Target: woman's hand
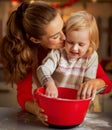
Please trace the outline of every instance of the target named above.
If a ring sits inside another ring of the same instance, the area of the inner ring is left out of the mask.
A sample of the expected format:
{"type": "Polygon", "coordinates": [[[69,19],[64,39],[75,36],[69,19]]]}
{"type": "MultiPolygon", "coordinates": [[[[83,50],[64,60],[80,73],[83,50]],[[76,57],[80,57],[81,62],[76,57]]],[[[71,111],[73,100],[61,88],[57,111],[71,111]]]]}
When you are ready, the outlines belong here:
{"type": "Polygon", "coordinates": [[[35,100],[34,105],[35,109],[35,113],[38,118],[44,125],[48,126],[47,120],[48,122],[48,116],[44,114],[44,109],[40,108],[37,102],[35,100]]]}
{"type": "Polygon", "coordinates": [[[27,101],[25,104],[25,110],[37,116],[38,118],[43,124],[48,126],[47,122],[48,120],[48,116],[46,115],[45,114],[43,109],[39,107],[39,106],[36,100],[32,101],[27,101]]]}
{"type": "Polygon", "coordinates": [[[103,80],[99,79],[92,79],[90,80],[89,80],[81,84],[80,84],[77,95],[77,99],[85,99],[91,97],[93,98],[91,99],[94,99],[96,94],[97,90],[105,86],[105,82],[103,80]]]}

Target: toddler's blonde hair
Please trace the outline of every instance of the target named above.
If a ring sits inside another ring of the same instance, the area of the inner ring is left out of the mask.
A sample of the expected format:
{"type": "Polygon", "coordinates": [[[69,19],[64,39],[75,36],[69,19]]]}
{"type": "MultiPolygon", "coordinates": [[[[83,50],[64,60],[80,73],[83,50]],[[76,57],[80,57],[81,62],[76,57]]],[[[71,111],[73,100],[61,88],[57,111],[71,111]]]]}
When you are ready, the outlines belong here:
{"type": "Polygon", "coordinates": [[[95,17],[91,14],[85,11],[79,11],[77,12],[72,14],[65,23],[65,29],[64,27],[65,31],[64,29],[66,36],[67,34],[68,33],[73,31],[77,31],[83,29],[87,29],[85,28],[89,29],[89,30],[90,46],[86,55],[88,56],[92,54],[93,52],[93,51],[97,50],[97,49],[99,45],[99,35],[98,28],[95,17]]]}

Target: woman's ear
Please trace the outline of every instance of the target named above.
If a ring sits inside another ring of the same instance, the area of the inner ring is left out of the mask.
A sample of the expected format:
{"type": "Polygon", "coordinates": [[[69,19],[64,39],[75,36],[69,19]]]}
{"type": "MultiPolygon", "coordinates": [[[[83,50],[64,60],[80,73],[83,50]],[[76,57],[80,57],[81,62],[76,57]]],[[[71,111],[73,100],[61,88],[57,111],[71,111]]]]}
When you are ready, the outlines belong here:
{"type": "Polygon", "coordinates": [[[30,37],[30,41],[32,41],[34,43],[39,44],[40,42],[40,40],[33,37],[30,37]]]}

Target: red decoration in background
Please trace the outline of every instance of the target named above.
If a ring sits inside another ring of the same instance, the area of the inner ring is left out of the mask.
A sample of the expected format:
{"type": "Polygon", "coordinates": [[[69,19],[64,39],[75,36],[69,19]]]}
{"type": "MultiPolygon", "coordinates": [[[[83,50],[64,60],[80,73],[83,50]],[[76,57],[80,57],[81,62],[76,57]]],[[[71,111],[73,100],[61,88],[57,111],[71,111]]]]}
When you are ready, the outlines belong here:
{"type": "MultiPolygon", "coordinates": [[[[80,0],[68,0],[68,1],[62,4],[55,4],[57,3],[52,4],[52,7],[57,8],[63,8],[69,6],[70,6],[75,3],[79,1],[80,0]]],[[[19,2],[20,3],[25,1],[23,0],[9,0],[12,2],[19,2]]]]}
{"type": "Polygon", "coordinates": [[[55,4],[57,3],[53,4],[52,3],[52,7],[57,8],[63,8],[69,6],[70,6],[75,3],[79,1],[80,0],[70,0],[65,3],[63,4],[55,4]]]}
{"type": "MultiPolygon", "coordinates": [[[[69,6],[70,6],[75,3],[79,1],[80,0],[68,0],[68,1],[62,4],[58,4],[54,3],[53,2],[52,7],[57,8],[63,8],[69,6]]],[[[20,3],[25,1],[23,0],[9,0],[12,2],[19,2],[20,3]]]]}
{"type": "Polygon", "coordinates": [[[24,0],[11,0],[11,2],[24,2],[24,0]]]}
{"type": "Polygon", "coordinates": [[[55,3],[53,3],[52,6],[53,8],[57,8],[57,4],[55,3]]]}
{"type": "Polygon", "coordinates": [[[72,5],[73,4],[77,2],[79,0],[71,0],[59,6],[61,8],[72,5]]]}

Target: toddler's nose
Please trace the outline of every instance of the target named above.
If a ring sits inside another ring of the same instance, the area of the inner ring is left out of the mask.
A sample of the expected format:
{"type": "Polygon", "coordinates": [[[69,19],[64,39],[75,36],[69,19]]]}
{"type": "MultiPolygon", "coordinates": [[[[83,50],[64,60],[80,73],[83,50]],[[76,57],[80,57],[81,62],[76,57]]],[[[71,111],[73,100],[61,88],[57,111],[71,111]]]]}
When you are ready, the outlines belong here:
{"type": "Polygon", "coordinates": [[[73,44],[73,49],[74,51],[78,51],[78,49],[79,47],[77,43],[74,45],[73,44]]]}

